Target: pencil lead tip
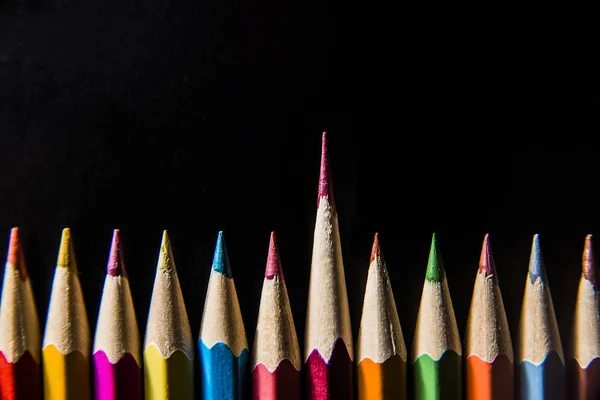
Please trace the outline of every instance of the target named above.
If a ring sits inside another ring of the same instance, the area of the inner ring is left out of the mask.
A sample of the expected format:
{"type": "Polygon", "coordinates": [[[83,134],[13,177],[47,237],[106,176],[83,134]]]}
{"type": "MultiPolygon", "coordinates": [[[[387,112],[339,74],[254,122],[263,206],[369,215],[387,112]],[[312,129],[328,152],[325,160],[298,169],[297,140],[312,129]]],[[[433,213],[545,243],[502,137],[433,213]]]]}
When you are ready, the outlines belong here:
{"type": "Polygon", "coordinates": [[[540,238],[539,234],[535,234],[533,238],[529,267],[530,282],[533,284],[539,277],[543,283],[546,279],[545,274],[545,268],[544,263],[543,256],[541,251],[540,238]]]}
{"type": "Polygon", "coordinates": [[[110,250],[109,261],[107,265],[107,274],[114,276],[127,276],[122,250],[121,242],[120,233],[119,229],[114,229],[113,234],[112,241],[110,250]]]}
{"type": "Polygon", "coordinates": [[[582,271],[585,278],[587,280],[596,288],[598,287],[598,283],[593,246],[593,237],[590,233],[586,237],[585,242],[582,263],[582,271]]]}
{"type": "Polygon", "coordinates": [[[326,132],[323,132],[322,139],[322,151],[321,158],[320,175],[319,182],[318,199],[317,206],[319,206],[320,202],[323,197],[327,197],[329,203],[333,206],[335,205],[334,200],[332,187],[331,174],[331,170],[329,162],[327,139],[326,132]]]}
{"type": "Polygon", "coordinates": [[[167,270],[165,271],[175,270],[175,266],[173,258],[171,246],[169,236],[167,230],[163,230],[163,232],[160,249],[158,266],[157,268],[161,270],[167,270]]]}
{"type": "Polygon", "coordinates": [[[479,271],[483,273],[487,276],[493,275],[495,272],[495,265],[490,241],[489,234],[486,234],[483,242],[480,259],[479,266],[479,271]]]}
{"type": "Polygon", "coordinates": [[[59,255],[57,265],[59,267],[65,268],[74,272],[78,271],[74,253],[71,236],[70,228],[63,228],[61,242],[59,250],[59,255]]]}
{"type": "Polygon", "coordinates": [[[24,255],[19,235],[19,230],[17,226],[11,229],[9,245],[9,249],[7,261],[19,274],[22,280],[28,279],[28,274],[24,258],[24,255]]]}
{"type": "Polygon", "coordinates": [[[265,274],[265,279],[272,279],[275,277],[283,278],[281,263],[278,248],[276,242],[275,232],[271,232],[270,241],[265,274]]]}
{"type": "Polygon", "coordinates": [[[215,248],[212,267],[214,271],[218,272],[224,275],[229,278],[232,278],[230,264],[224,237],[223,231],[218,232],[217,242],[215,248]]]}
{"type": "Polygon", "coordinates": [[[382,255],[379,240],[378,233],[375,233],[373,242],[371,255],[370,258],[370,262],[372,262],[377,258],[381,259],[382,255]]]}
{"type": "Polygon", "coordinates": [[[429,282],[440,283],[444,281],[445,277],[445,273],[440,252],[439,251],[435,232],[432,236],[432,240],[431,245],[426,274],[426,278],[429,282]]]}

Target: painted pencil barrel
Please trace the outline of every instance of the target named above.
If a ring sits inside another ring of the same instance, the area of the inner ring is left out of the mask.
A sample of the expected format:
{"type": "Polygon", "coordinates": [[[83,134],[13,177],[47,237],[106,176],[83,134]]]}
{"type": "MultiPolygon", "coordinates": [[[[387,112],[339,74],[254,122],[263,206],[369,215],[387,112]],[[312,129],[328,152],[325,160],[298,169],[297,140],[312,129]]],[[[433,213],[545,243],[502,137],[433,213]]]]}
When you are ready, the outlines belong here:
{"type": "Polygon", "coordinates": [[[16,363],[12,363],[8,362],[3,353],[0,353],[0,399],[5,400],[30,399],[41,399],[40,365],[35,361],[29,352],[24,352],[16,363]]]}
{"type": "Polygon", "coordinates": [[[569,363],[568,368],[568,376],[569,380],[568,393],[569,399],[578,400],[587,400],[600,399],[600,358],[595,358],[584,368],[581,367],[577,361],[572,359],[569,363]]]}
{"type": "Polygon", "coordinates": [[[427,354],[421,355],[415,362],[413,367],[414,373],[415,397],[418,400],[460,400],[462,396],[461,383],[462,379],[461,370],[461,357],[453,351],[447,349],[439,360],[434,360],[427,354]]]}
{"type": "Polygon", "coordinates": [[[227,345],[221,342],[217,343],[210,349],[205,346],[202,340],[199,340],[200,358],[200,366],[203,398],[209,400],[215,400],[224,399],[231,400],[246,399],[248,390],[248,376],[249,354],[248,349],[243,349],[238,358],[234,355],[227,345]]]}
{"type": "Polygon", "coordinates": [[[368,359],[364,359],[357,365],[358,400],[378,399],[385,400],[406,400],[406,364],[399,355],[395,355],[382,363],[378,363],[368,359]]]}
{"type": "Polygon", "coordinates": [[[560,357],[555,351],[551,351],[546,358],[541,364],[537,365],[527,361],[521,361],[519,366],[520,370],[520,398],[523,400],[565,400],[565,369],[560,357]]]}
{"type": "Polygon", "coordinates": [[[89,359],[78,351],[74,351],[65,355],[61,354],[57,348],[53,345],[48,345],[43,350],[43,364],[44,400],[85,400],[90,399],[91,395],[90,390],[90,370],[89,359]]]}
{"type": "Polygon", "coordinates": [[[273,372],[269,371],[266,366],[262,364],[258,364],[252,372],[252,388],[254,400],[274,400],[278,399],[287,400],[300,400],[302,391],[301,382],[301,373],[293,365],[290,361],[284,359],[273,372]]]}
{"type": "Polygon", "coordinates": [[[145,400],[192,400],[194,396],[193,361],[186,354],[179,350],[172,353],[166,360],[154,344],[150,344],[144,351],[144,366],[145,400]]]}
{"type": "Polygon", "coordinates": [[[307,381],[307,398],[311,400],[349,400],[353,399],[353,362],[348,353],[346,346],[342,339],[337,339],[333,349],[331,358],[328,363],[323,359],[317,350],[313,351],[306,361],[305,366],[307,381]]]}
{"type": "Polygon", "coordinates": [[[115,364],[111,363],[106,354],[102,351],[98,351],[94,355],[95,400],[117,400],[121,399],[134,400],[141,399],[142,395],[141,388],[141,371],[135,359],[131,354],[127,353],[119,360],[115,364]]]}
{"type": "Polygon", "coordinates": [[[500,353],[491,364],[473,355],[466,358],[466,391],[468,400],[509,400],[514,398],[513,373],[513,362],[505,355],[500,353]]]}

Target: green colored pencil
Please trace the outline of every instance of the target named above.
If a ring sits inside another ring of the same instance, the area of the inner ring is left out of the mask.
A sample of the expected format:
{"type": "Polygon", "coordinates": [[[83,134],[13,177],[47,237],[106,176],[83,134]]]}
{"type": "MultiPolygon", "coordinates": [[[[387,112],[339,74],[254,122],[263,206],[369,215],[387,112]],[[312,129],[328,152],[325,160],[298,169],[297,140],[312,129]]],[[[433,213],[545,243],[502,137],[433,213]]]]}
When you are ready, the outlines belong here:
{"type": "Polygon", "coordinates": [[[437,241],[434,233],[432,240],[427,269],[416,326],[413,347],[413,367],[415,390],[415,398],[418,400],[449,399],[461,400],[462,384],[461,363],[462,349],[456,321],[440,253],[437,247],[437,241]]]}

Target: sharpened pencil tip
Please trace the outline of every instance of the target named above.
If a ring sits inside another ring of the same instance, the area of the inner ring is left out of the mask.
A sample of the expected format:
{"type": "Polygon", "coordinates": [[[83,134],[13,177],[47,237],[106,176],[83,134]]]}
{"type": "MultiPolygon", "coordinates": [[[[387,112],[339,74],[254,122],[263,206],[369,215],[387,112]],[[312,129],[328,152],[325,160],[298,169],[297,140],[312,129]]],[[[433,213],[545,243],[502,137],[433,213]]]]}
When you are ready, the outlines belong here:
{"type": "Polygon", "coordinates": [[[282,268],[278,248],[276,242],[276,237],[275,232],[271,232],[269,248],[265,273],[265,279],[272,279],[275,277],[283,278],[282,268]]]}
{"type": "Polygon", "coordinates": [[[593,288],[598,288],[598,283],[593,246],[593,237],[590,233],[586,237],[585,242],[582,260],[582,268],[583,276],[595,287],[593,288]]]}
{"type": "Polygon", "coordinates": [[[495,272],[495,268],[492,250],[490,241],[489,234],[486,234],[483,242],[480,259],[479,266],[479,271],[483,273],[487,276],[493,275],[495,272]]]}
{"type": "Polygon", "coordinates": [[[167,230],[164,230],[163,232],[160,250],[159,257],[158,266],[157,268],[161,270],[167,270],[165,271],[175,270],[175,265],[173,257],[172,252],[169,236],[167,230]]]}
{"type": "Polygon", "coordinates": [[[114,229],[113,234],[112,241],[110,250],[109,261],[107,265],[107,274],[114,276],[127,276],[124,261],[122,250],[121,242],[120,233],[119,229],[114,229]]]}
{"type": "Polygon", "coordinates": [[[438,249],[437,240],[435,233],[432,235],[432,239],[426,274],[426,279],[430,282],[438,283],[442,283],[445,278],[445,273],[442,261],[441,255],[438,249]]]}
{"type": "Polygon", "coordinates": [[[15,226],[11,231],[7,261],[15,270],[19,272],[20,278],[24,281],[28,279],[28,274],[24,258],[23,250],[21,244],[19,234],[19,229],[15,226]]]}
{"type": "Polygon", "coordinates": [[[218,233],[217,241],[214,254],[212,267],[214,271],[218,272],[224,275],[229,278],[232,278],[231,270],[225,242],[223,230],[218,233]]]}
{"type": "Polygon", "coordinates": [[[65,268],[73,272],[77,272],[77,266],[74,253],[71,236],[70,228],[63,228],[62,234],[57,265],[59,267],[65,268]]]}
{"type": "Polygon", "coordinates": [[[378,233],[375,233],[374,238],[370,260],[371,263],[377,258],[381,259],[382,255],[380,246],[379,241],[378,233]]]}
{"type": "Polygon", "coordinates": [[[545,282],[545,271],[544,262],[541,250],[540,239],[539,234],[535,234],[533,238],[529,267],[529,271],[530,281],[533,284],[538,278],[545,282]]]}
{"type": "Polygon", "coordinates": [[[320,202],[323,197],[327,197],[329,203],[333,206],[335,205],[333,195],[332,185],[331,178],[331,171],[329,161],[328,149],[326,132],[323,132],[322,139],[322,150],[320,172],[319,183],[318,198],[317,207],[319,206],[320,202]]]}

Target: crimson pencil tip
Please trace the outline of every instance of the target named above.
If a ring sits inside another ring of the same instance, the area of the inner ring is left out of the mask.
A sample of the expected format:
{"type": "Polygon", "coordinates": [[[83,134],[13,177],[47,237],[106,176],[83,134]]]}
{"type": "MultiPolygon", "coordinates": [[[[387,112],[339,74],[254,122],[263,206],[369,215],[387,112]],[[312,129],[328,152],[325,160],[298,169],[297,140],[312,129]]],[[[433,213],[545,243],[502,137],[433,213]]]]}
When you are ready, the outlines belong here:
{"type": "Polygon", "coordinates": [[[19,229],[15,226],[11,231],[10,239],[9,244],[9,249],[7,261],[14,269],[18,271],[22,280],[28,279],[28,274],[24,259],[24,256],[20,240],[19,233],[19,229]]]}
{"type": "Polygon", "coordinates": [[[319,184],[318,197],[317,207],[319,206],[320,202],[323,197],[327,197],[329,203],[333,206],[335,205],[333,195],[332,185],[331,178],[331,171],[329,163],[328,149],[326,132],[323,132],[322,141],[322,150],[320,172],[319,184]]]}
{"type": "Polygon", "coordinates": [[[495,271],[495,268],[492,250],[490,241],[489,234],[486,234],[483,242],[480,259],[479,266],[479,271],[486,274],[486,276],[494,275],[495,271]]]}
{"type": "Polygon", "coordinates": [[[278,277],[283,278],[281,263],[278,248],[276,242],[275,232],[272,232],[271,234],[265,274],[265,279],[273,279],[274,277],[278,277]]]}
{"type": "Polygon", "coordinates": [[[378,233],[375,233],[374,239],[372,247],[372,250],[370,258],[370,262],[372,262],[377,258],[381,259],[382,257],[381,249],[380,247],[378,233]]]}
{"type": "Polygon", "coordinates": [[[113,235],[108,264],[107,265],[107,274],[114,276],[127,276],[124,261],[121,243],[120,232],[117,228],[113,231],[113,235]]]}
{"type": "Polygon", "coordinates": [[[590,233],[586,237],[585,242],[582,260],[582,271],[585,278],[587,280],[596,288],[598,287],[598,282],[595,261],[593,247],[593,237],[590,233]]]}

